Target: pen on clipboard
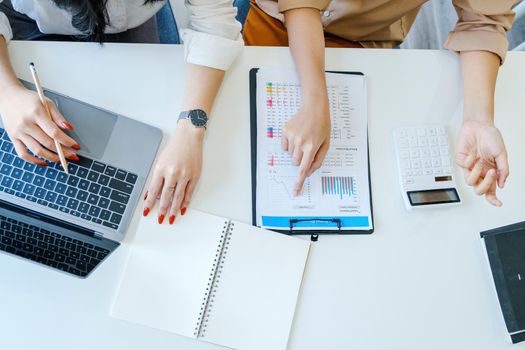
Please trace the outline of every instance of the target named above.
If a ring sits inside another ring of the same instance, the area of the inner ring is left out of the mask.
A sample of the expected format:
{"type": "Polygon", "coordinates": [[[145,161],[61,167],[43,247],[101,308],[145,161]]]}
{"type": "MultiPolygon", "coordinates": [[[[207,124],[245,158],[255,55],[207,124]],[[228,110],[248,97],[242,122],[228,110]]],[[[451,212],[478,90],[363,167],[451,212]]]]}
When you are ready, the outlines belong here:
{"type": "MultiPolygon", "coordinates": [[[[49,107],[45,99],[44,93],[39,80],[34,63],[31,62],[29,65],[33,80],[35,85],[40,99],[49,118],[52,119],[49,109],[49,107]]],[[[62,166],[65,172],[69,174],[68,168],[68,164],[61,146],[57,139],[54,139],[55,146],[62,166]]]]}

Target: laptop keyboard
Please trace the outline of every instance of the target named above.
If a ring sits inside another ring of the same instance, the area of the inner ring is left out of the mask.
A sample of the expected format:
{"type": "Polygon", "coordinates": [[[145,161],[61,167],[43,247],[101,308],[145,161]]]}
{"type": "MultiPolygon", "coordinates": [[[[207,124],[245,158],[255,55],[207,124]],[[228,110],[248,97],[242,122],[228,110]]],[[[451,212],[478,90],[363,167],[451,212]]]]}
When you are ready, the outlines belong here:
{"type": "Polygon", "coordinates": [[[137,180],[137,175],[82,156],[78,162],[69,162],[69,175],[65,173],[59,163],[51,163],[46,167],[34,165],[19,158],[5,130],[0,127],[0,191],[20,198],[96,224],[102,225],[111,229],[117,230],[120,224],[137,180]]]}
{"type": "Polygon", "coordinates": [[[76,275],[84,278],[92,270],[111,252],[107,249],[100,247],[50,231],[0,215],[0,250],[76,275]]]}

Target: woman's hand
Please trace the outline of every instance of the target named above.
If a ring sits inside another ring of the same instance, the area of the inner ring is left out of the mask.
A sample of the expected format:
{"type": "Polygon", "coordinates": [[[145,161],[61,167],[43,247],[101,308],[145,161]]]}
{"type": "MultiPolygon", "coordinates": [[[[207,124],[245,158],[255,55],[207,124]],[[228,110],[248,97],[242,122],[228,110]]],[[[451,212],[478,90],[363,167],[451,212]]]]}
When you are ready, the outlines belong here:
{"type": "Polygon", "coordinates": [[[496,187],[503,188],[506,180],[509,175],[509,166],[507,153],[503,139],[499,130],[495,127],[493,123],[470,120],[464,121],[459,133],[456,160],[457,164],[464,169],[464,176],[467,184],[474,187],[474,191],[479,195],[484,195],[487,200],[494,206],[501,206],[502,202],[496,197],[496,187]]]}
{"type": "Polygon", "coordinates": [[[175,133],[164,150],[161,153],[153,171],[153,175],[151,183],[145,195],[145,204],[143,215],[147,216],[159,197],[158,218],[158,223],[162,224],[167,214],[168,220],[171,225],[180,211],[183,216],[191,200],[193,192],[200,177],[202,166],[203,140],[205,129],[195,127],[187,120],[180,120],[176,128],[175,133]]]}
{"type": "Polygon", "coordinates": [[[17,85],[2,92],[3,96],[0,102],[0,112],[2,116],[4,126],[12,142],[19,157],[31,163],[44,166],[48,164],[43,159],[53,162],[60,162],[59,157],[56,152],[54,138],[63,146],[63,150],[66,157],[74,161],[79,159],[72,149],[79,151],[80,147],[76,141],[67,135],[62,129],[73,130],[73,127],[64,118],[51,100],[47,99],[48,106],[51,114],[51,119],[47,114],[41,102],[37,93],[17,85]],[[28,148],[32,153],[28,152],[28,148]]]}
{"type": "Polygon", "coordinates": [[[460,53],[464,88],[463,94],[464,120],[458,136],[456,163],[464,169],[464,174],[467,184],[474,187],[474,191],[479,195],[483,195],[493,206],[501,206],[502,202],[496,196],[497,186],[502,189],[509,174],[508,156],[501,133],[494,125],[494,98],[497,76],[501,60],[496,54],[486,51],[464,51],[460,53]]]}
{"type": "Polygon", "coordinates": [[[321,166],[325,156],[329,148],[331,129],[331,124],[329,110],[328,98],[325,93],[325,99],[321,99],[312,103],[307,102],[302,105],[300,110],[287,122],[283,129],[282,142],[282,149],[290,154],[293,164],[299,167],[298,178],[294,187],[294,196],[298,196],[301,193],[305,179],[321,166]]]}

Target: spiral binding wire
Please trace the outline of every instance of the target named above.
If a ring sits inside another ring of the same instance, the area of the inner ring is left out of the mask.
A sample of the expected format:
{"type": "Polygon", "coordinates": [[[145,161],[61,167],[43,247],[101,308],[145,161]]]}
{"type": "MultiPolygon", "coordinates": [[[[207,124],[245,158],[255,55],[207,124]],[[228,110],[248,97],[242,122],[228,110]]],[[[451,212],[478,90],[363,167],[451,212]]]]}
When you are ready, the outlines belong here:
{"type": "Polygon", "coordinates": [[[203,337],[205,334],[211,311],[215,298],[225,260],[228,250],[234,225],[235,224],[230,221],[225,222],[217,248],[212,269],[210,273],[206,290],[200,310],[196,326],[194,332],[194,336],[198,338],[203,337]]]}

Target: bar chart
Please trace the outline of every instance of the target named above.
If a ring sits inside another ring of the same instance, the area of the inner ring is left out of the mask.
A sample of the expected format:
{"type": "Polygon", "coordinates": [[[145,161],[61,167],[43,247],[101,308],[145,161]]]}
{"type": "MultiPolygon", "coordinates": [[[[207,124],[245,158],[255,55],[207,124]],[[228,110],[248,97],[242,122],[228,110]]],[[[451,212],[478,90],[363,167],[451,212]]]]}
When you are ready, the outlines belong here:
{"type": "Polygon", "coordinates": [[[355,178],[351,176],[321,176],[321,192],[322,196],[329,197],[339,197],[341,200],[344,197],[351,197],[356,195],[356,190],[357,186],[355,178]]]}

